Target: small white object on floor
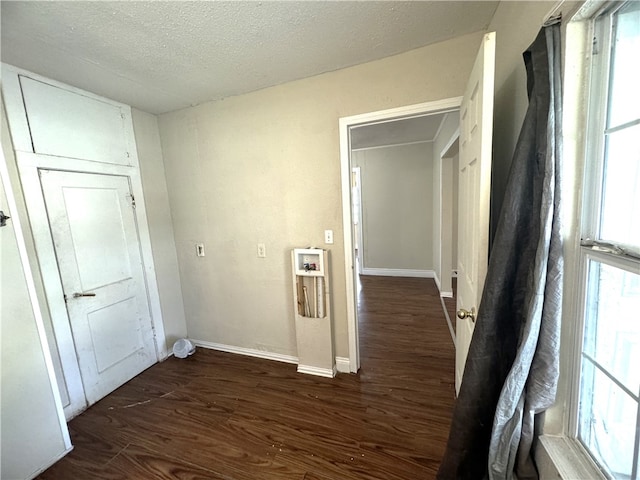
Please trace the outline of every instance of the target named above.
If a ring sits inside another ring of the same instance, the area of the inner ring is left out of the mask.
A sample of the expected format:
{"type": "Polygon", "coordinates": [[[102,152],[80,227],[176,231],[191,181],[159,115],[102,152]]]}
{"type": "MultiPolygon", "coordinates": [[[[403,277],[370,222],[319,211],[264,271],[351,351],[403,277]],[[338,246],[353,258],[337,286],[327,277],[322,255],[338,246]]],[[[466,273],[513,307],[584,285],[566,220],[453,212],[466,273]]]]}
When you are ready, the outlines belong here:
{"type": "Polygon", "coordinates": [[[195,353],[196,348],[194,344],[190,340],[185,338],[186,339],[180,339],[175,342],[173,346],[173,352],[175,357],[180,358],[185,358],[195,353]]]}

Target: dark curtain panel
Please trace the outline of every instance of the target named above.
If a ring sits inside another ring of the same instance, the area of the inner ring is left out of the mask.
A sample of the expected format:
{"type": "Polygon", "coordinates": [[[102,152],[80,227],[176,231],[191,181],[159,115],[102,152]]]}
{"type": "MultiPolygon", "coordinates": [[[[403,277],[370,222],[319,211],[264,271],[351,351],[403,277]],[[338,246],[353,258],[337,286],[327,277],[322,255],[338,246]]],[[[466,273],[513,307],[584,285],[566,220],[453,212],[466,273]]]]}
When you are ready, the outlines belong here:
{"type": "Polygon", "coordinates": [[[500,218],[491,252],[486,280],[459,394],[455,407],[447,448],[437,478],[443,480],[511,479],[516,471],[519,479],[538,478],[530,453],[535,436],[535,417],[554,403],[558,374],[562,279],[562,259],[560,201],[561,107],[560,24],[555,24],[542,29],[533,43],[523,55],[526,68],[529,105],[515,151],[500,218]]]}

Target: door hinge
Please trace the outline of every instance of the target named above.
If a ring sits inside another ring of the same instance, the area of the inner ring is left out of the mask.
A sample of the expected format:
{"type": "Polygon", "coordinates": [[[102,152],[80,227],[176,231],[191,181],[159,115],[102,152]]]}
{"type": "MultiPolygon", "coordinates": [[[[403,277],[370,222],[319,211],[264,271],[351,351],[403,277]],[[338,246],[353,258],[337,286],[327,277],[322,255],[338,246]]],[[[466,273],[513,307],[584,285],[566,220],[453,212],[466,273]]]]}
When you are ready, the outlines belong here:
{"type": "Polygon", "coordinates": [[[127,197],[130,201],[131,206],[134,210],[136,207],[136,202],[135,198],[133,194],[128,194],[127,197]]]}
{"type": "Polygon", "coordinates": [[[4,212],[0,210],[0,227],[3,227],[7,225],[6,222],[6,220],[10,219],[11,217],[4,214],[4,212]]]}
{"type": "Polygon", "coordinates": [[[599,49],[598,38],[595,36],[593,37],[592,46],[592,55],[596,55],[600,52],[598,51],[599,49]]]}

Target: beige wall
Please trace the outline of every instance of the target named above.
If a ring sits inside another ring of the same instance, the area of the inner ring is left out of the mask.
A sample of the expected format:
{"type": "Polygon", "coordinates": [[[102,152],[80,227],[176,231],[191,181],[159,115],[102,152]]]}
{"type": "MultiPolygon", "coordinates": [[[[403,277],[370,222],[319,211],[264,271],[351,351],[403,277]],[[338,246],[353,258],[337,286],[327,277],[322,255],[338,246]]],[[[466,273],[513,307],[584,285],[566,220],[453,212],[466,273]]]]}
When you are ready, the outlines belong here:
{"type": "Polygon", "coordinates": [[[365,149],[352,152],[352,165],[361,167],[363,250],[363,273],[370,269],[415,270],[423,271],[434,270],[433,247],[433,173],[432,142],[414,144],[365,149]]]}
{"type": "Polygon", "coordinates": [[[187,332],[174,236],[172,217],[169,204],[157,117],[147,113],[132,109],[132,117],[144,194],[148,225],[162,314],[167,346],[169,352],[177,339],[186,337],[187,332]]]}
{"type": "Polygon", "coordinates": [[[520,2],[500,2],[488,29],[490,31],[496,31],[496,60],[493,147],[491,229],[493,236],[496,227],[512,159],[516,144],[528,105],[526,82],[526,74],[522,54],[534,40],[545,16],[557,2],[537,1],[524,1],[520,2]]]}
{"type": "MultiPolygon", "coordinates": [[[[50,465],[66,451],[66,426],[62,417],[62,408],[57,406],[32,306],[24,272],[19,252],[14,228],[16,214],[8,208],[3,182],[7,178],[0,178],[0,210],[12,217],[0,231],[0,366],[1,371],[0,404],[0,478],[13,479],[29,478],[50,465]]],[[[13,155],[5,121],[3,108],[2,148],[8,155],[13,155]]],[[[0,153],[0,162],[5,162],[5,155],[0,153]]]]}
{"type": "Polygon", "coordinates": [[[160,116],[159,121],[189,336],[200,340],[291,355],[296,354],[290,280],[289,249],[299,246],[323,246],[323,230],[334,230],[335,244],[328,247],[332,257],[333,312],[337,356],[347,356],[347,325],[341,201],[338,121],[341,117],[462,95],[482,34],[477,33],[361,65],[160,116]],[[205,242],[206,258],[195,257],[194,242],[205,242]],[[256,258],[257,242],[266,243],[267,259],[256,258]]]}

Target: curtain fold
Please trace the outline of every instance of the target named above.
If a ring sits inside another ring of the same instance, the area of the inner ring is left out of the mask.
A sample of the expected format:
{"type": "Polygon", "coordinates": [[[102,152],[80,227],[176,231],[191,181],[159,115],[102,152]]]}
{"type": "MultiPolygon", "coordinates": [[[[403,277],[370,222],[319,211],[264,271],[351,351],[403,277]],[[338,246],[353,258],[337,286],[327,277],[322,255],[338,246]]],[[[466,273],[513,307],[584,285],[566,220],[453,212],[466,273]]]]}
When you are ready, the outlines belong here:
{"type": "Polygon", "coordinates": [[[560,185],[562,134],[561,129],[560,24],[542,28],[535,40],[523,55],[526,68],[529,105],[515,150],[497,230],[492,249],[484,288],[459,394],[455,407],[447,447],[437,478],[443,480],[513,479],[516,472],[519,480],[539,478],[531,458],[536,416],[552,405],[555,399],[559,368],[559,350],[562,295],[562,254],[560,185]]]}

